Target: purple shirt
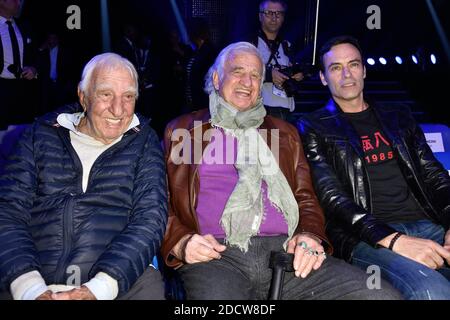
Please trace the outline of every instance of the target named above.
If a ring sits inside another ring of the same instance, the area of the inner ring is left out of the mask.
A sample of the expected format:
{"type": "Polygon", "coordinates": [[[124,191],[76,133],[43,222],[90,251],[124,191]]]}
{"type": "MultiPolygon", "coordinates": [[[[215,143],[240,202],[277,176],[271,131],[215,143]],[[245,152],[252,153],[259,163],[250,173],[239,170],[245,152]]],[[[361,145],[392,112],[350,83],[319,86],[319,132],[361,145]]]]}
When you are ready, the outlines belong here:
{"type": "MultiPolygon", "coordinates": [[[[225,238],[225,233],[220,224],[221,217],[226,204],[238,181],[238,172],[234,166],[237,156],[237,142],[236,138],[223,134],[221,130],[214,129],[214,137],[205,149],[203,155],[202,162],[199,166],[199,176],[200,186],[196,210],[200,228],[200,235],[211,234],[217,239],[225,238]]],[[[263,181],[262,185],[264,212],[263,220],[258,234],[264,236],[279,235],[288,233],[288,227],[283,215],[277,208],[270,203],[267,194],[267,184],[263,181]]]]}

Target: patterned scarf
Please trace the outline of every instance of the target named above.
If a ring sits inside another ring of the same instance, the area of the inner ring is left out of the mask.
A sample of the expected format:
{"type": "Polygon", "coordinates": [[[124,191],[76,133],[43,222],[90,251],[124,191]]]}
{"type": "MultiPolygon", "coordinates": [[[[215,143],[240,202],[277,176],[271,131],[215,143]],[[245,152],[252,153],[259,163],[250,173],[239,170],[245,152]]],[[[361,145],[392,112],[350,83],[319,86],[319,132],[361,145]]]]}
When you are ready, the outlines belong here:
{"type": "Polygon", "coordinates": [[[226,236],[225,242],[230,245],[235,246],[246,252],[250,243],[250,238],[257,235],[264,216],[264,211],[262,191],[262,180],[267,184],[269,201],[283,214],[288,226],[288,237],[284,245],[285,249],[297,226],[299,217],[299,211],[297,202],[287,181],[280,169],[273,154],[257,129],[263,122],[266,111],[260,98],[254,107],[248,110],[240,112],[223,100],[217,93],[213,91],[210,95],[211,126],[220,128],[237,139],[238,145],[237,158],[235,166],[238,172],[239,179],[230,197],[227,202],[221,218],[221,225],[225,232],[226,236]]]}

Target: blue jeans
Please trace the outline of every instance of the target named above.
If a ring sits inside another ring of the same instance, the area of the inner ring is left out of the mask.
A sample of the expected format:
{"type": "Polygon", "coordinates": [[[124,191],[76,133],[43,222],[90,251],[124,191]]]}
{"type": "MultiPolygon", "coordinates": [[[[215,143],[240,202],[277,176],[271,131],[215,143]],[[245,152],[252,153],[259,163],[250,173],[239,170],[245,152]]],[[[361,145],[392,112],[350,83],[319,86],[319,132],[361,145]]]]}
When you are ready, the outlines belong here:
{"type": "MultiPolygon", "coordinates": [[[[371,265],[376,265],[380,267],[381,277],[389,282],[397,289],[401,292],[405,299],[412,300],[446,300],[450,299],[450,268],[444,267],[437,270],[430,269],[424,265],[395,253],[385,248],[376,249],[364,242],[360,242],[355,248],[353,252],[352,264],[365,270],[371,265]]],[[[428,220],[421,220],[419,221],[400,223],[394,223],[388,224],[394,229],[407,235],[424,239],[430,239],[442,245],[445,233],[443,227],[435,224],[428,220]]]]}

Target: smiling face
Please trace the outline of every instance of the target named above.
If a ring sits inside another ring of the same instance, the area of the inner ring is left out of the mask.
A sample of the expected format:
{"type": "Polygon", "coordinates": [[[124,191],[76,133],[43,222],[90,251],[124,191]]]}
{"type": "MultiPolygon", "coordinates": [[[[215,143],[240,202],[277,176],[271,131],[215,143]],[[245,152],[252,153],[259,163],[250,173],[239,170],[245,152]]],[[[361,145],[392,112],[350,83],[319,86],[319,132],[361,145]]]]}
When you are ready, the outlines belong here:
{"type": "Polygon", "coordinates": [[[262,73],[263,73],[263,66],[259,57],[255,54],[244,52],[232,54],[229,59],[225,62],[222,80],[215,71],[213,78],[214,87],[219,91],[219,95],[227,102],[240,111],[244,111],[254,107],[260,94],[262,73]]]}
{"type": "Polygon", "coordinates": [[[80,91],[78,92],[81,104],[86,111],[87,115],[80,123],[79,130],[84,133],[108,145],[121,136],[128,128],[132,120],[134,113],[136,97],[136,90],[135,83],[131,74],[127,69],[120,67],[115,69],[103,68],[99,68],[94,70],[89,88],[86,94],[80,91]]]}
{"type": "Polygon", "coordinates": [[[344,43],[332,47],[323,57],[324,72],[320,72],[320,77],[323,84],[328,86],[332,96],[339,105],[345,105],[350,103],[354,105],[359,105],[363,100],[364,79],[366,76],[366,70],[362,62],[361,54],[356,47],[348,43],[344,43]]]}

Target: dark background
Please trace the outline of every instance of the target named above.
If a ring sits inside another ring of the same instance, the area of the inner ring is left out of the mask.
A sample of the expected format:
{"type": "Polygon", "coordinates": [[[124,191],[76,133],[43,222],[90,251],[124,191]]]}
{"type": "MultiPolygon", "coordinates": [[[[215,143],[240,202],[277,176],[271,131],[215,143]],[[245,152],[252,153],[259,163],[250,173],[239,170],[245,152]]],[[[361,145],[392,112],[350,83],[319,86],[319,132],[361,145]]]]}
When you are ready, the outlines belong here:
{"type": "MultiPolygon", "coordinates": [[[[363,48],[365,56],[377,58],[381,56],[388,58],[388,66],[368,68],[368,79],[396,80],[400,82],[413,100],[428,114],[430,121],[450,123],[446,109],[450,108],[447,96],[449,89],[449,66],[425,0],[361,0],[357,1],[343,0],[321,0],[318,35],[318,45],[329,37],[341,34],[349,34],[358,38],[363,48]],[[381,9],[381,30],[369,30],[366,26],[366,21],[370,15],[365,12],[370,5],[378,5],[381,9]],[[428,54],[435,53],[439,63],[434,67],[428,63],[418,66],[412,65],[410,55],[420,50],[428,54]],[[395,55],[401,55],[406,63],[400,67],[393,64],[392,60],[395,55]]],[[[100,9],[100,1],[92,0],[39,0],[25,0],[21,18],[30,22],[33,27],[37,41],[42,41],[46,31],[50,29],[60,31],[64,44],[72,49],[78,59],[75,63],[81,73],[82,66],[94,55],[102,51],[100,9]],[[69,16],[66,12],[67,7],[74,4],[81,8],[81,30],[67,30],[66,21],[69,16]]],[[[254,31],[259,26],[257,13],[259,0],[175,0],[185,23],[196,17],[205,17],[209,22],[213,41],[219,48],[254,31]]],[[[153,49],[161,61],[161,70],[171,67],[164,65],[164,57],[169,45],[167,40],[169,32],[177,27],[170,0],[130,0],[126,1],[108,0],[112,44],[120,35],[121,26],[128,22],[136,23],[141,30],[151,35],[153,49]]],[[[311,17],[312,9],[310,0],[288,1],[288,13],[285,20],[284,32],[287,38],[300,48],[299,58],[303,60],[311,60],[311,29],[313,22],[311,17]]],[[[448,38],[450,31],[450,0],[432,0],[448,38]]],[[[155,104],[162,107],[167,103],[166,97],[170,95],[170,84],[161,89],[155,104]]]]}
{"type": "MultiPolygon", "coordinates": [[[[351,34],[359,39],[365,51],[374,55],[381,54],[413,53],[422,45],[443,54],[442,49],[425,0],[342,0],[338,1],[322,0],[320,6],[318,37],[319,44],[331,36],[342,34],[351,34]],[[378,5],[381,9],[381,30],[369,30],[366,26],[366,21],[369,16],[365,11],[369,5],[378,5]]],[[[38,1],[26,0],[22,12],[22,18],[30,21],[38,37],[42,37],[47,29],[56,29],[62,32],[68,42],[77,47],[81,55],[88,56],[92,53],[101,52],[100,0],[42,0],[38,1]],[[81,9],[82,30],[67,30],[66,21],[69,16],[66,12],[67,7],[73,4],[78,5],[81,9]]],[[[186,23],[194,16],[207,17],[210,21],[214,41],[220,46],[251,32],[258,27],[258,0],[207,0],[203,1],[185,0],[176,1],[186,23]]],[[[155,42],[162,43],[171,29],[177,28],[173,12],[169,0],[108,0],[112,41],[119,36],[121,25],[127,22],[133,22],[152,35],[155,42]]],[[[284,31],[289,40],[301,46],[304,42],[306,18],[308,1],[297,0],[293,1],[287,0],[288,8],[284,31]]],[[[447,34],[450,29],[450,0],[432,0],[447,34]]]]}

